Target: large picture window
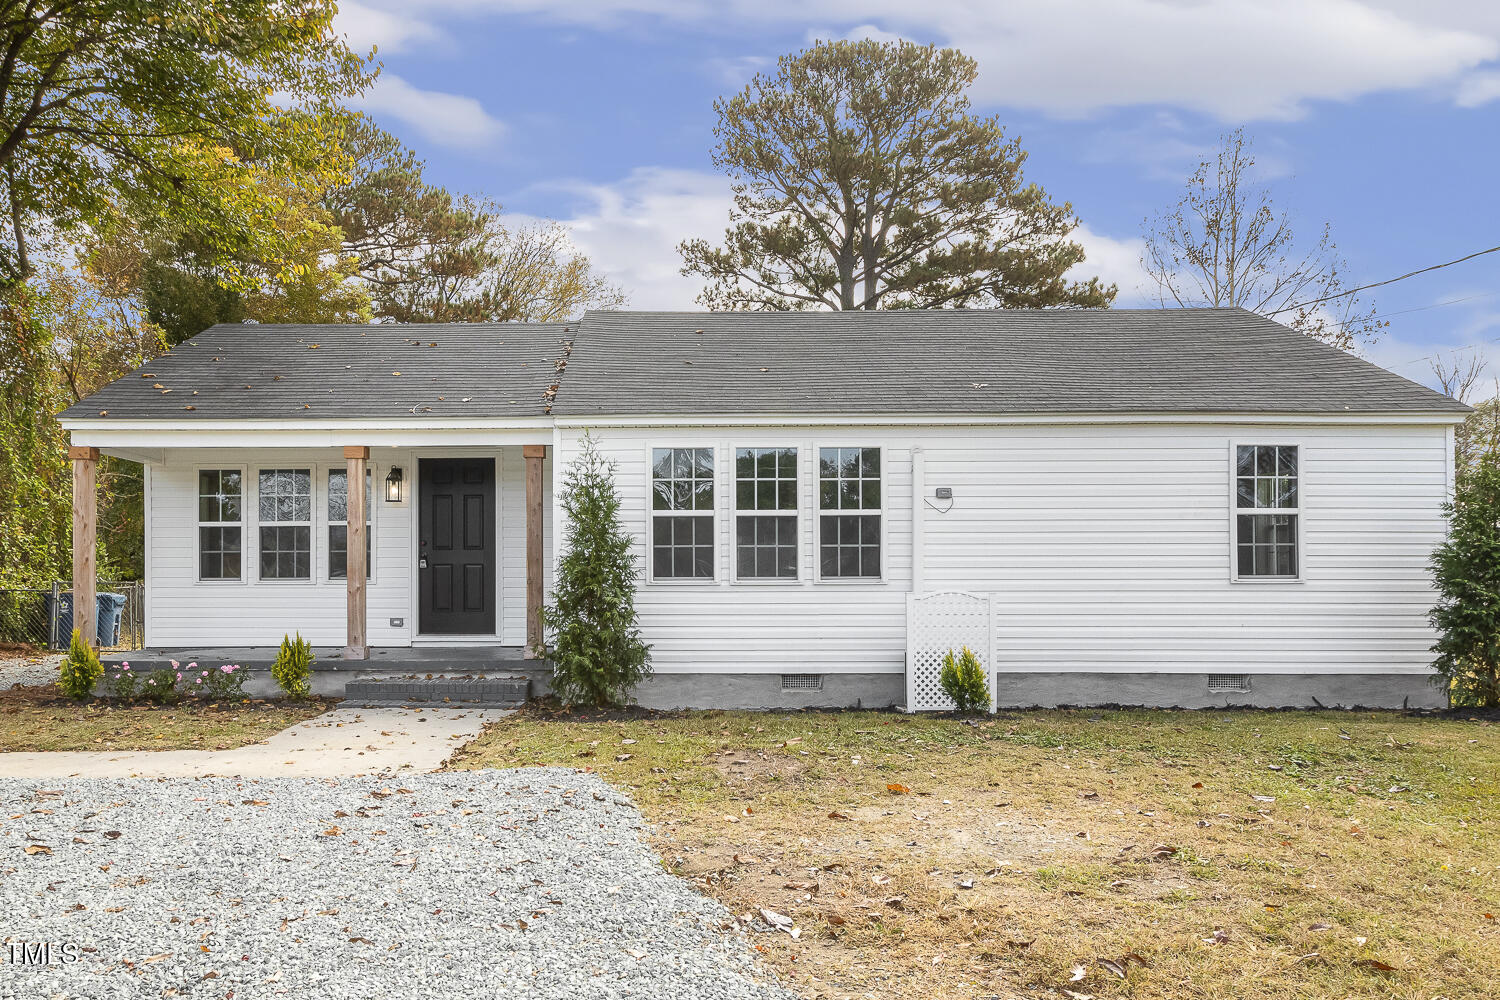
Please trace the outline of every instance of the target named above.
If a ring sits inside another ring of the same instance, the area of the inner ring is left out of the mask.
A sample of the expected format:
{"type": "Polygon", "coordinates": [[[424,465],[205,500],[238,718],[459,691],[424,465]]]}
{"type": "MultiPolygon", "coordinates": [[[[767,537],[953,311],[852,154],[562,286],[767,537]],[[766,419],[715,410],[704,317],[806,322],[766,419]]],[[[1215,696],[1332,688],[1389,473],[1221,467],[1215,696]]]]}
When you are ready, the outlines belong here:
{"type": "Polygon", "coordinates": [[[205,469],[199,471],[198,492],[198,522],[199,578],[203,580],[240,580],[242,572],[242,472],[236,469],[205,469]]]}
{"type": "MultiPolygon", "coordinates": [[[[344,579],[347,575],[347,513],[348,509],[347,490],[347,469],[330,469],[328,476],[327,500],[328,522],[329,576],[333,579],[344,579]]],[[[372,559],[373,549],[370,519],[372,504],[371,473],[367,468],[365,486],[366,559],[365,566],[367,580],[372,576],[372,559]]]]}
{"type": "Polygon", "coordinates": [[[819,556],[820,576],[825,579],[877,579],[881,577],[881,528],[883,496],[881,469],[881,449],[873,447],[839,447],[819,449],[819,556]]]}
{"type": "Polygon", "coordinates": [[[1298,447],[1285,445],[1237,445],[1235,452],[1235,496],[1234,529],[1237,577],[1241,579],[1275,578],[1296,579],[1299,575],[1298,528],[1300,505],[1298,447]]]}
{"type": "Polygon", "coordinates": [[[263,469],[258,471],[259,559],[259,575],[262,580],[311,579],[312,478],[310,469],[263,469]]]}
{"type": "Polygon", "coordinates": [[[714,457],[712,448],[655,448],[652,452],[652,483],[651,563],[653,580],[714,579],[714,457]]]}
{"type": "Polygon", "coordinates": [[[793,448],[738,448],[736,452],[735,476],[736,516],[736,578],[741,580],[796,579],[798,574],[797,507],[797,450],[793,448]]]}

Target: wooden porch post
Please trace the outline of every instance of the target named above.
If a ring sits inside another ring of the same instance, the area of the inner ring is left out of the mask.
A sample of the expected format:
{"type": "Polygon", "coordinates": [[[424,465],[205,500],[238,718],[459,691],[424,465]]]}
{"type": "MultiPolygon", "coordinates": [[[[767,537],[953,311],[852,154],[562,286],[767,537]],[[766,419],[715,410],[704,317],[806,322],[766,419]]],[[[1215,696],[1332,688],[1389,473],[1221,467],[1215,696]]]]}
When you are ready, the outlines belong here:
{"type": "Polygon", "coordinates": [[[346,540],[347,644],[342,657],[347,660],[368,660],[366,609],[366,576],[367,517],[365,483],[369,448],[362,446],[344,447],[344,456],[347,462],[346,495],[346,540]]]}
{"type": "Polygon", "coordinates": [[[96,548],[97,528],[96,503],[96,476],[99,451],[96,447],[69,447],[69,456],[73,464],[73,621],[84,643],[92,648],[98,646],[96,593],[97,587],[96,548]]]}
{"type": "Polygon", "coordinates": [[[526,547],[526,657],[535,658],[541,655],[543,644],[541,613],[543,598],[543,465],[547,450],[546,445],[524,445],[525,474],[526,547]]]}

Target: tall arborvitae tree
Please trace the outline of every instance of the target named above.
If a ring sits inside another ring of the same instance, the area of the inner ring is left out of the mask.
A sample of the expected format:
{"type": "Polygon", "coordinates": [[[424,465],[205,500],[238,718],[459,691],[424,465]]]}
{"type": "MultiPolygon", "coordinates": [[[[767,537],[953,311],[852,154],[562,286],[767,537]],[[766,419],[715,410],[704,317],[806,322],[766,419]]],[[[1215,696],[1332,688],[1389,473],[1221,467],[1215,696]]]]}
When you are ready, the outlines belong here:
{"type": "Polygon", "coordinates": [[[631,538],[620,523],[620,502],[613,479],[614,465],[600,454],[594,438],[586,433],[579,456],[568,467],[560,503],[568,521],[566,551],[558,565],[554,585],[554,603],[543,611],[544,626],[553,636],[548,652],[554,664],[553,690],[565,704],[623,704],[635,686],[650,676],[649,645],[642,641],[634,605],[635,588],[639,573],[631,538]]]}
{"type": "Polygon", "coordinates": [[[977,63],[957,50],[899,42],[840,40],[782,57],[774,74],[757,75],[739,95],[719,100],[714,161],[733,181],[734,205],[721,247],[700,239],[682,243],[683,273],[706,279],[700,301],[712,309],[867,309],[965,307],[1109,306],[1117,290],[1094,279],[1072,280],[1069,272],[1084,259],[1084,249],[1070,238],[1079,223],[1069,203],[1058,204],[1021,174],[1026,154],[993,117],[974,117],[967,91],[978,75],[977,63]]]}
{"type": "Polygon", "coordinates": [[[1457,482],[1454,499],[1445,507],[1451,521],[1447,540],[1433,553],[1434,580],[1441,596],[1430,618],[1440,637],[1433,650],[1437,655],[1434,665],[1454,704],[1487,707],[1500,706],[1500,457],[1491,452],[1476,462],[1457,482]]]}

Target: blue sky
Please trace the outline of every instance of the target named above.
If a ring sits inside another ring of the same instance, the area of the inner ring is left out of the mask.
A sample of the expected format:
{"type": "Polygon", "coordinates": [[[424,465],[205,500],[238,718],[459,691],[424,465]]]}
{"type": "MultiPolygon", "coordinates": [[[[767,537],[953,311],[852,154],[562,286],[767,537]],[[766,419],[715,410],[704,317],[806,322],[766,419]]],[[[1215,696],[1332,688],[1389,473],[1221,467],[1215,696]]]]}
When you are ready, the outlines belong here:
{"type": "MultiPolygon", "coordinates": [[[[757,70],[819,38],[870,35],[957,46],[978,60],[981,75],[972,93],[979,111],[996,114],[1029,151],[1028,176],[1081,215],[1089,270],[1121,285],[1120,305],[1149,302],[1138,259],[1142,218],[1174,203],[1186,175],[1226,129],[1245,125],[1274,198],[1309,235],[1328,222],[1355,283],[1375,281],[1500,243],[1500,3],[1469,0],[734,0],[714,4],[677,0],[443,0],[420,4],[362,0],[342,3],[338,24],[356,46],[378,45],[383,76],[362,102],[367,111],[426,158],[431,179],[457,190],[491,195],[515,215],[555,218],[572,227],[574,241],[628,291],[635,308],[694,308],[695,280],[678,276],[675,244],[684,237],[718,235],[726,222],[727,186],[711,165],[714,98],[737,89],[757,70]]],[[[1500,369],[1500,253],[1374,292],[1391,327],[1362,354],[1409,377],[1430,381],[1426,356],[1471,345],[1486,347],[1500,369]]]]}

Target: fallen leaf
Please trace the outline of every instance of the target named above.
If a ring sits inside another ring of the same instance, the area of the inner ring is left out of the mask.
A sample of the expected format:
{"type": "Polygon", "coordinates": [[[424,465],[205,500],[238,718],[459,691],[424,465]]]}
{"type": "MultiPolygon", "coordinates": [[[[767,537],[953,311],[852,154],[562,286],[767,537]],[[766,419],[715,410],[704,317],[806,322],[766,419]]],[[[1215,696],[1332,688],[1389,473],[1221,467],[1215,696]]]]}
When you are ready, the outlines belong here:
{"type": "Polygon", "coordinates": [[[828,813],[828,818],[836,820],[849,820],[851,817],[847,814],[836,810],[828,813]]]}
{"type": "Polygon", "coordinates": [[[899,783],[891,783],[886,786],[888,792],[897,795],[907,795],[911,793],[910,787],[899,783]]]}
{"type": "Polygon", "coordinates": [[[1377,959],[1361,959],[1353,962],[1354,967],[1364,967],[1383,972],[1391,972],[1396,971],[1396,967],[1386,963],[1377,959]]]}
{"type": "Polygon", "coordinates": [[[1125,968],[1121,964],[1109,959],[1099,959],[1098,964],[1104,969],[1122,980],[1127,978],[1127,973],[1125,968]]]}
{"type": "Polygon", "coordinates": [[[53,853],[51,847],[39,844],[28,844],[24,849],[24,853],[28,855],[37,855],[42,854],[49,855],[53,853]]]}

